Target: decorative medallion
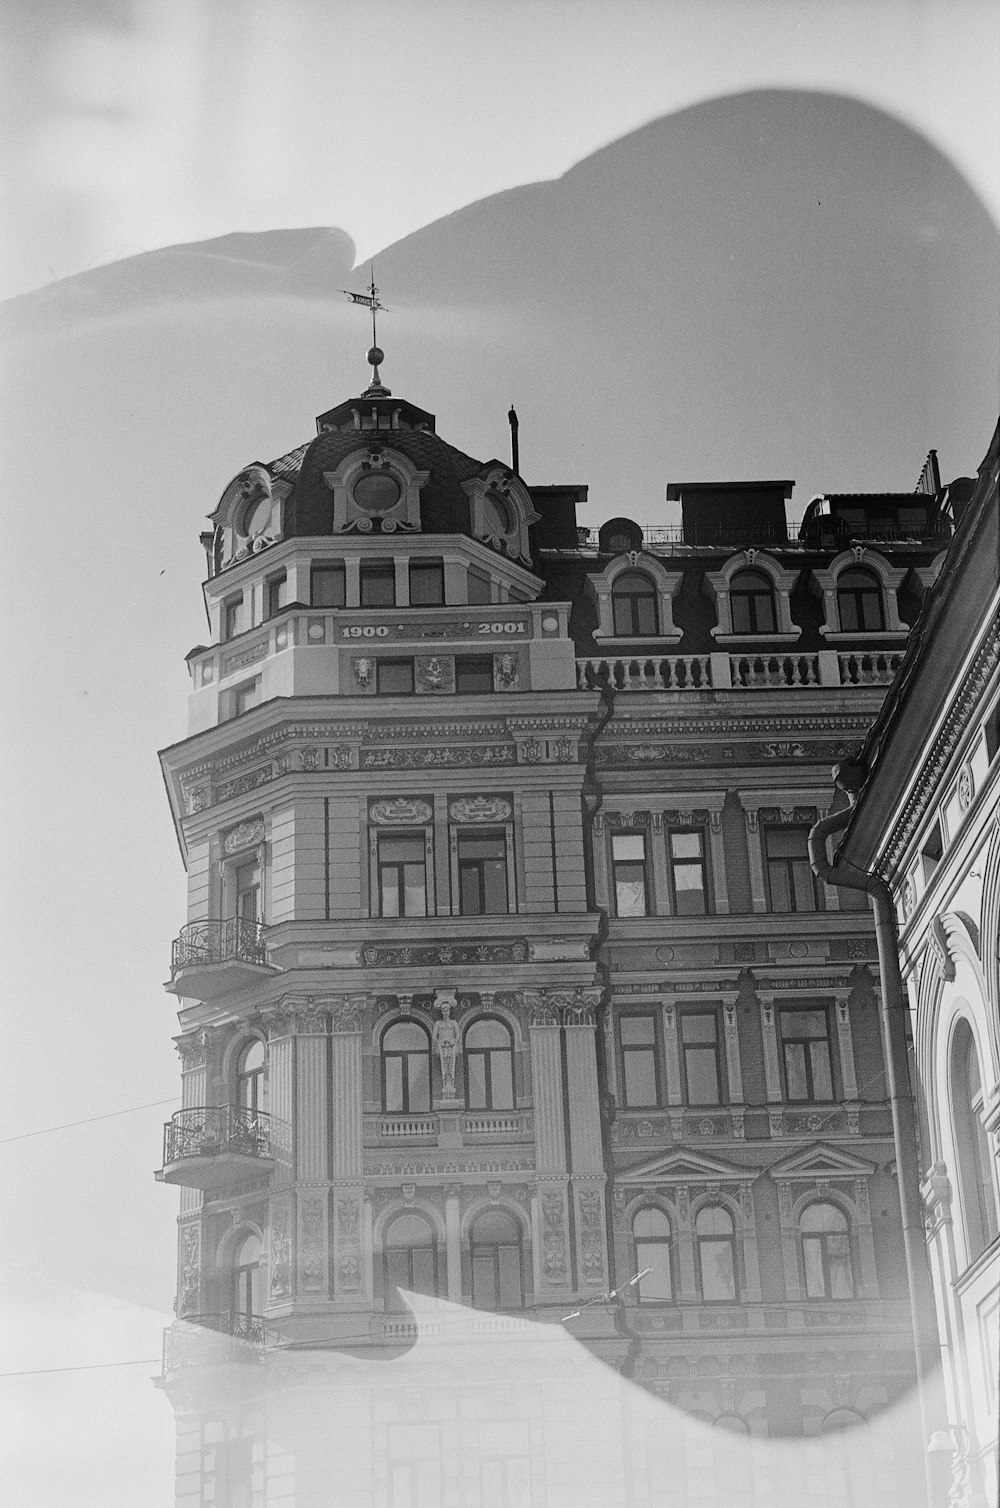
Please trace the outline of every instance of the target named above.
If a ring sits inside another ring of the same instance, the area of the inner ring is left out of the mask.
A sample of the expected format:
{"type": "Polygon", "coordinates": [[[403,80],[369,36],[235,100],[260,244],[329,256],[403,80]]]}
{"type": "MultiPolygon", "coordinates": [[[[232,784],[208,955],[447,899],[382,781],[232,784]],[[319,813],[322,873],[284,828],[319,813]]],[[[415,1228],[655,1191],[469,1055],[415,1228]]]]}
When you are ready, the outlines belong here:
{"type": "Polygon", "coordinates": [[[242,822],[226,834],[223,841],[223,849],[226,855],[231,855],[245,849],[257,847],[264,839],[264,826],[262,818],[256,818],[249,821],[242,822]]]}
{"type": "Polygon", "coordinates": [[[370,687],[373,682],[375,665],[373,659],[366,657],[360,657],[353,660],[353,672],[356,684],[361,687],[366,688],[370,687]]]}
{"type": "Polygon", "coordinates": [[[520,681],[518,655],[513,653],[504,653],[494,657],[494,690],[499,691],[513,691],[518,689],[520,681]]]}
{"type": "Polygon", "coordinates": [[[501,797],[476,796],[471,798],[461,798],[450,802],[449,813],[452,821],[462,823],[504,823],[512,817],[512,807],[509,801],[501,797]]]}
{"type": "Polygon", "coordinates": [[[433,807],[427,802],[417,798],[401,798],[385,799],[372,802],[369,809],[369,821],[377,825],[425,825],[433,819],[433,807]]]}
{"type": "Polygon", "coordinates": [[[974,793],[973,777],[970,769],[967,765],[962,768],[958,778],[957,793],[958,804],[961,812],[965,813],[971,805],[974,793]]]}
{"type": "Polygon", "coordinates": [[[415,661],[415,683],[418,691],[428,693],[453,693],[455,688],[455,676],[454,659],[450,656],[418,656],[415,661]]]}

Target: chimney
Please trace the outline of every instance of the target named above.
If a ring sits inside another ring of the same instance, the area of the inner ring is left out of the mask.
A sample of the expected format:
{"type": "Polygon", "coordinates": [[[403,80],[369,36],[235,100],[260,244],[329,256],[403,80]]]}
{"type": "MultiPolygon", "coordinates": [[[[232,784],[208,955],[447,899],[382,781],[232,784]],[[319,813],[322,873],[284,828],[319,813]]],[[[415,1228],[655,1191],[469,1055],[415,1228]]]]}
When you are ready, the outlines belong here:
{"type": "Polygon", "coordinates": [[[511,434],[511,466],[515,475],[519,475],[518,419],[515,409],[511,406],[508,415],[511,434]]]}

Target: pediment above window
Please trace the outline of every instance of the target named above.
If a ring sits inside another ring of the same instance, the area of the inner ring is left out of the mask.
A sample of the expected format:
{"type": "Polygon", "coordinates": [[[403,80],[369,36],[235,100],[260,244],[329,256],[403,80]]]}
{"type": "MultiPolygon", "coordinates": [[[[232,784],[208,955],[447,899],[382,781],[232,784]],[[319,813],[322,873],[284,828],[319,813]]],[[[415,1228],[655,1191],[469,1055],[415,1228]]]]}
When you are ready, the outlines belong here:
{"type": "Polygon", "coordinates": [[[795,1151],[768,1166],[768,1173],[774,1180],[788,1182],[843,1178],[869,1178],[875,1173],[876,1167],[874,1163],[826,1143],[816,1142],[806,1147],[795,1151]]]}
{"type": "Polygon", "coordinates": [[[392,534],[397,531],[415,532],[420,530],[420,491],[431,473],[416,469],[408,457],[388,446],[373,443],[349,454],[335,470],[323,472],[324,482],[333,494],[333,533],[351,532],[392,534]]]}
{"type": "Polygon", "coordinates": [[[260,553],[283,537],[283,504],[290,490],[288,482],[275,482],[264,465],[254,464],[244,469],[228,485],[213,516],[216,526],[213,544],[213,570],[217,571],[260,553]]]}
{"type": "Polygon", "coordinates": [[[629,1186],[640,1184],[665,1185],[672,1184],[699,1184],[711,1182],[746,1182],[757,1177],[762,1169],[731,1162],[722,1158],[683,1148],[678,1148],[629,1169],[621,1169],[617,1175],[618,1181],[629,1186]]]}
{"type": "Polygon", "coordinates": [[[848,639],[880,640],[898,638],[908,633],[910,626],[899,619],[897,592],[907,573],[907,568],[893,567],[879,551],[858,545],[842,552],[832,560],[828,569],[812,571],[811,583],[823,602],[825,621],[818,632],[832,643],[848,639]],[[881,606],[884,623],[883,628],[846,628],[842,621],[839,597],[840,578],[847,572],[864,572],[878,585],[881,595],[881,606]]]}
{"type": "Polygon", "coordinates": [[[462,483],[470,499],[471,523],[473,536],[510,559],[531,565],[529,528],[541,518],[534,508],[527,489],[517,476],[506,467],[498,463],[488,468],[482,475],[462,483]]]}

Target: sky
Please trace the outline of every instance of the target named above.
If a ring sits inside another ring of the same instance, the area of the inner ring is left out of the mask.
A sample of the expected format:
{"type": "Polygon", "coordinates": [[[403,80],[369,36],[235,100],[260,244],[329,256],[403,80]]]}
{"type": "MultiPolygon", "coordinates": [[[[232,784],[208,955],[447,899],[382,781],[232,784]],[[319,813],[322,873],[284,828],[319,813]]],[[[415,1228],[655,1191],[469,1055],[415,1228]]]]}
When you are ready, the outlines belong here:
{"type": "MultiPolygon", "coordinates": [[[[178,1088],[172,997],[163,994],[171,940],[183,918],[183,878],[154,752],[184,735],[185,652],[201,635],[199,528],[228,480],[254,454],[266,460],[308,437],[313,413],[352,390],[365,340],[350,309],[292,297],[178,312],[145,307],[106,341],[107,326],[43,333],[7,347],[4,376],[20,432],[3,436],[10,495],[4,558],[9,648],[2,667],[9,718],[2,747],[8,851],[2,905],[9,1050],[15,1054],[0,1114],[0,1173],[18,1257],[17,1280],[2,1284],[16,1370],[151,1359],[173,1295],[175,1194],[153,1183],[161,1129],[178,1088]],[[266,356],[281,327],[300,364],[271,369],[266,356]]],[[[8,1],[4,7],[5,221],[0,296],[12,296],[137,253],[241,231],[340,226],[364,258],[485,196],[569,174],[550,201],[565,213],[589,192],[573,165],[652,119],[749,88],[819,89],[867,102],[924,135],[1000,218],[1000,19],[992,3],[656,3],[329,4],[292,0],[8,1]]],[[[421,373],[407,396],[450,394],[456,409],[439,408],[442,433],[478,456],[501,452],[509,385],[535,383],[526,412],[540,411],[560,361],[544,323],[493,323],[493,310],[465,306],[461,293],[443,323],[440,303],[397,324],[397,370],[421,373]]],[[[102,1372],[58,1374],[58,1382],[0,1378],[7,1474],[29,1503],[43,1425],[53,1407],[89,1422],[92,1459],[119,1454],[125,1430],[160,1464],[168,1461],[173,1424],[144,1364],[115,1371],[106,1409],[88,1416],[102,1372]]],[[[606,463],[567,429],[545,446],[529,423],[521,440],[543,480],[595,478],[609,492],[606,463]]],[[[970,407],[952,351],[947,383],[898,444],[884,418],[894,474],[911,487],[945,403],[970,407]]],[[[852,432],[845,421],[809,439],[816,479],[847,463],[852,432]]],[[[980,414],[947,458],[952,471],[974,469],[990,438],[980,414]]],[[[902,373],[865,371],[851,402],[877,413],[902,373]]],[[[92,1501],[59,1463],[51,1467],[67,1505],[92,1501]]],[[[704,437],[677,435],[678,466],[694,468],[704,437]]],[[[476,227],[478,256],[491,225],[485,208],[455,223],[476,227]]],[[[614,373],[635,369],[625,338],[606,358],[614,373]]],[[[384,259],[401,287],[413,263],[399,249],[384,259]]],[[[133,1503],[127,1472],[103,1508],[133,1503]]],[[[664,353],[664,368],[693,358],[684,347],[664,353]]],[[[665,483],[653,456],[643,488],[665,483]]],[[[764,408],[738,436],[766,428],[764,408]]],[[[737,466],[736,453],[718,449],[718,467],[737,466]]],[[[928,242],[943,238],[928,204],[928,242]]]]}

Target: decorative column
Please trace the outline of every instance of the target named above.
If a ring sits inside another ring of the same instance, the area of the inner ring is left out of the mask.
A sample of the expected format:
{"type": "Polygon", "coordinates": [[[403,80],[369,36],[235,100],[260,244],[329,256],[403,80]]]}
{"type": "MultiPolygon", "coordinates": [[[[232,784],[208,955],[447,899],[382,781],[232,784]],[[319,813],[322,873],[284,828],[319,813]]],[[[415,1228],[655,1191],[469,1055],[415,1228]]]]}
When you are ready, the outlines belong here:
{"type": "Polygon", "coordinates": [[[295,1046],[293,1013],[283,1003],[267,1017],[268,1047],[268,1097],[271,1131],[271,1150],[275,1163],[268,1199],[268,1231],[269,1235],[268,1276],[265,1310],[290,1304],[293,1293],[293,1237],[295,1222],[291,1185],[294,1175],[294,1136],[295,1046]]]}
{"type": "MultiPolygon", "coordinates": [[[[206,1106],[208,1096],[208,1060],[211,1040],[208,1032],[203,1030],[176,1039],[176,1047],[181,1059],[182,1083],[182,1108],[186,1110],[206,1106]]],[[[204,1202],[204,1196],[201,1190],[181,1186],[180,1195],[180,1217],[182,1221],[187,1217],[198,1213],[204,1202]]]]}
{"type": "Polygon", "coordinates": [[[665,915],[671,914],[670,900],[671,894],[667,867],[663,812],[655,811],[651,813],[647,832],[653,880],[653,905],[650,909],[652,914],[665,915]]]}
{"type": "Polygon", "coordinates": [[[759,1303],[762,1299],[760,1277],[758,1243],[752,1185],[750,1179],[740,1183],[740,1200],[743,1237],[743,1251],[746,1297],[749,1303],[759,1303]]]}
{"type": "Polygon", "coordinates": [[[447,1268],[447,1296],[450,1301],[457,1304],[462,1302],[460,1207],[461,1186],[455,1182],[445,1185],[446,1264],[447,1268]]]}
{"type": "Polygon", "coordinates": [[[576,989],[570,1002],[562,1007],[566,1036],[567,1084],[573,1174],[572,1185],[575,1201],[578,1287],[607,1288],[607,1262],[604,1211],[604,1170],[596,1063],[596,1014],[602,991],[595,989],[576,989]]]}
{"type": "Polygon", "coordinates": [[[839,1053],[844,1101],[855,1103],[858,1099],[858,1092],[850,1013],[850,1001],[852,990],[848,987],[840,987],[833,990],[836,1007],[839,1053]]]}
{"type": "Polygon", "coordinates": [[[728,914],[730,909],[729,901],[722,816],[722,805],[709,808],[709,833],[711,856],[711,870],[715,910],[716,914],[728,914]]]}
{"type": "Polygon", "coordinates": [[[858,1177],[854,1182],[858,1246],[861,1271],[861,1297],[868,1299],[878,1299],[879,1293],[867,1179],[858,1177]]]}
{"type": "Polygon", "coordinates": [[[333,1297],[346,1307],[357,1307],[372,1297],[372,1249],[370,1235],[370,1211],[364,1203],[362,1140],[362,1029],[368,998],[364,993],[330,997],[331,1041],[331,1168],[333,1211],[333,1297]]]}
{"type": "Polygon", "coordinates": [[[668,1107],[674,1107],[669,1114],[673,1139],[680,1140],[683,1136],[683,1099],[681,1079],[676,1006],[675,998],[662,1003],[662,1017],[664,1065],[668,1107]]]}
{"type": "Polygon", "coordinates": [[[593,814],[591,831],[592,835],[593,882],[596,905],[605,908],[610,907],[608,864],[605,813],[602,808],[593,814]]]}
{"type": "Polygon", "coordinates": [[[537,1199],[538,1299],[555,1298],[571,1290],[571,1273],[568,1242],[568,1180],[563,1112],[563,1091],[558,1010],[550,1000],[550,992],[529,992],[525,993],[530,1029],[538,1194],[537,1199]]]}
{"type": "Polygon", "coordinates": [[[783,1132],[783,1119],[781,1111],[782,1093],[774,1004],[775,994],[758,991],[761,1019],[764,1059],[766,1094],[769,1106],[769,1123],[772,1136],[780,1136],[783,1132]]]}
{"type": "Polygon", "coordinates": [[[679,1185],[676,1192],[676,1204],[679,1228],[678,1238],[680,1265],[680,1302],[699,1303],[699,1296],[694,1257],[694,1242],[690,1216],[689,1189],[687,1185],[679,1185]]]}
{"type": "Polygon", "coordinates": [[[750,806],[745,796],[741,794],[740,799],[745,812],[752,905],[754,913],[762,913],[767,911],[767,896],[763,862],[763,856],[759,825],[759,809],[757,805],[750,806]]]}
{"type": "Polygon", "coordinates": [[[795,1229],[793,1215],[792,1187],[789,1180],[778,1180],[779,1214],[785,1285],[787,1301],[794,1303],[801,1302],[803,1298],[803,1293],[800,1279],[795,1229]]]}
{"type": "Polygon", "coordinates": [[[328,1019],[325,1000],[308,997],[285,1004],[293,1018],[295,1030],[295,1162],[297,1293],[326,1298],[329,1292],[328,1225],[328,1121],[327,1053],[328,1019]]]}
{"type": "Polygon", "coordinates": [[[745,1134],[745,1108],[740,1053],[737,1008],[738,991],[727,991],[722,994],[723,1007],[726,1065],[733,1133],[738,1139],[743,1139],[745,1134]]]}

